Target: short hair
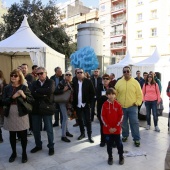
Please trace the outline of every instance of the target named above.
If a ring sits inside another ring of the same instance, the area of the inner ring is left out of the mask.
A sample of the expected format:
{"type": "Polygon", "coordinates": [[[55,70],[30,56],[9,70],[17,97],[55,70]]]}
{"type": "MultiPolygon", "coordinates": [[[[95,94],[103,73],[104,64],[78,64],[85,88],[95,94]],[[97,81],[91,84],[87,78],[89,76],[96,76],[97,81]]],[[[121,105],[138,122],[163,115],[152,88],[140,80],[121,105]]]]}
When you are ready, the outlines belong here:
{"type": "Polygon", "coordinates": [[[47,71],[45,67],[41,67],[41,66],[36,69],[38,70],[44,70],[42,71],[47,73],[47,71]]]}
{"type": "Polygon", "coordinates": [[[56,73],[58,69],[62,69],[60,67],[56,67],[54,70],[56,73]]]}
{"type": "Polygon", "coordinates": [[[21,70],[17,69],[13,69],[15,70],[11,71],[10,76],[14,74],[18,75],[20,79],[19,82],[20,84],[24,84],[25,80],[24,76],[21,70]]]}
{"type": "Polygon", "coordinates": [[[109,75],[105,73],[104,75],[103,73],[102,79],[106,77],[108,77],[110,80],[110,76],[109,75]]]}
{"type": "Polygon", "coordinates": [[[24,65],[28,67],[28,64],[24,63],[20,66],[24,66],[24,65]]]}
{"type": "Polygon", "coordinates": [[[112,88],[108,88],[106,91],[106,95],[113,94],[117,95],[116,94],[116,90],[112,88]]]}
{"type": "Polygon", "coordinates": [[[72,72],[70,71],[66,71],[65,74],[71,74],[72,76],[72,72]]]}
{"type": "Polygon", "coordinates": [[[32,67],[32,71],[33,70],[38,67],[37,65],[33,65],[32,67]]]}
{"type": "Polygon", "coordinates": [[[131,70],[130,66],[124,66],[123,69],[124,71],[124,68],[128,68],[131,72],[131,70]]]}
{"type": "Polygon", "coordinates": [[[136,73],[136,74],[141,71],[137,70],[136,73]]]}
{"type": "Polygon", "coordinates": [[[109,74],[115,77],[115,74],[113,73],[109,74]]]}
{"type": "Polygon", "coordinates": [[[147,72],[143,72],[143,76],[145,74],[149,74],[147,72]]]}

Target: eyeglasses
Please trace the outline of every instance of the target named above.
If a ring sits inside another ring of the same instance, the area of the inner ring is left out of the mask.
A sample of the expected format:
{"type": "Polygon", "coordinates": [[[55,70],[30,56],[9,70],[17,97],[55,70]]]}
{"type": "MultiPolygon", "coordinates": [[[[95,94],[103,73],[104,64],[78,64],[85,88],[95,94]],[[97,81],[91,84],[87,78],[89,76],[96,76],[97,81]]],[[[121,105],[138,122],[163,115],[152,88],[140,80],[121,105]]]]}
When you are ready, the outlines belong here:
{"type": "Polygon", "coordinates": [[[82,74],[84,72],[77,72],[77,74],[82,74]]]}
{"type": "Polygon", "coordinates": [[[70,74],[65,74],[65,76],[73,76],[70,74]]]}
{"type": "Polygon", "coordinates": [[[154,78],[152,76],[148,76],[148,78],[154,78]]]}
{"type": "Polygon", "coordinates": [[[19,76],[15,74],[11,74],[13,75],[10,75],[10,77],[14,77],[17,78],[19,76]]]}
{"type": "Polygon", "coordinates": [[[130,71],[128,70],[124,70],[123,73],[130,73],[130,71]]]}
{"type": "Polygon", "coordinates": [[[109,78],[103,78],[103,80],[109,80],[109,78]]]}
{"type": "Polygon", "coordinates": [[[93,72],[97,72],[99,71],[95,71],[93,72]]]}
{"type": "Polygon", "coordinates": [[[39,72],[41,73],[35,73],[39,76],[40,75],[43,75],[44,72],[39,72]]]}

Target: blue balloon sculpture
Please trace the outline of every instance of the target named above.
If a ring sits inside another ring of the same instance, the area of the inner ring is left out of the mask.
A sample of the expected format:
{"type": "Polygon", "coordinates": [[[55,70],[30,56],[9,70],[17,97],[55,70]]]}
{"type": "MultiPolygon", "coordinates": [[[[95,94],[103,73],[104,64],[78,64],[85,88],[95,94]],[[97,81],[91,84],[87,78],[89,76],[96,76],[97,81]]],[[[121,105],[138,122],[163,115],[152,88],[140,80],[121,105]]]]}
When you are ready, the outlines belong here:
{"type": "Polygon", "coordinates": [[[93,70],[97,69],[99,65],[98,59],[94,51],[94,49],[89,46],[82,48],[77,51],[76,52],[71,54],[70,59],[71,57],[71,65],[75,67],[76,68],[80,68],[84,70],[84,71],[90,73],[92,69],[93,70]]]}

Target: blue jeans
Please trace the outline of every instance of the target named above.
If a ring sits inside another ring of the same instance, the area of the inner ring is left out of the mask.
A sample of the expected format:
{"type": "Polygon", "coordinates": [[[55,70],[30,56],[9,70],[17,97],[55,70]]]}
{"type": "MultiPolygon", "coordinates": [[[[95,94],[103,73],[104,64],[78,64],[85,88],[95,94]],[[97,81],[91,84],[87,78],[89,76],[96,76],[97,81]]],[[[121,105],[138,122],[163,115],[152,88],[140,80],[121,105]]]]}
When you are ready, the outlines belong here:
{"type": "Polygon", "coordinates": [[[147,122],[148,123],[146,124],[151,125],[151,110],[152,110],[154,125],[155,126],[157,126],[158,121],[157,110],[157,100],[153,101],[146,101],[145,103],[147,116],[146,114],[147,122]]]}
{"type": "Polygon", "coordinates": [[[134,141],[139,140],[140,140],[139,126],[138,115],[138,107],[136,106],[132,106],[128,108],[123,108],[124,118],[123,116],[122,131],[122,136],[124,137],[128,137],[129,135],[129,124],[130,124],[131,131],[132,135],[134,141]],[[129,123],[128,122],[129,120],[129,123]]]}
{"type": "Polygon", "coordinates": [[[35,140],[35,143],[37,147],[42,147],[41,134],[41,126],[42,120],[43,118],[45,129],[46,127],[46,130],[48,138],[48,143],[47,147],[50,148],[54,148],[54,142],[53,144],[54,138],[53,130],[52,119],[52,115],[32,115],[32,118],[33,132],[35,140]]]}
{"type": "Polygon", "coordinates": [[[60,121],[61,126],[62,124],[62,115],[59,104],[57,102],[56,104],[56,108],[55,115],[54,116],[55,120],[54,124],[59,125],[59,119],[60,121]]]}
{"type": "Polygon", "coordinates": [[[68,132],[67,123],[68,125],[68,118],[66,106],[66,103],[59,103],[60,108],[62,115],[62,137],[66,137],[66,132],[68,132]]]}

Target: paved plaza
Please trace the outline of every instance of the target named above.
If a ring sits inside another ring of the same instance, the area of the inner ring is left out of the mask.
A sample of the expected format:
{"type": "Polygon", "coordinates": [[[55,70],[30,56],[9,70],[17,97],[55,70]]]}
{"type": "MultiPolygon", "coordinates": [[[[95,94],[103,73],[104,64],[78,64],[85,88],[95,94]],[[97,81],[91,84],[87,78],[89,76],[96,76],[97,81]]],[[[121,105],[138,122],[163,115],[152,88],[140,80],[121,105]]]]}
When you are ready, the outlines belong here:
{"type": "Polygon", "coordinates": [[[151,130],[145,131],[146,121],[140,121],[141,147],[138,148],[134,146],[131,135],[126,143],[124,143],[125,159],[125,165],[119,165],[118,162],[119,157],[116,148],[113,149],[114,165],[107,165],[107,157],[106,146],[102,148],[98,146],[100,142],[99,129],[99,123],[97,119],[92,123],[93,127],[93,137],[96,143],[92,144],[88,142],[87,138],[80,141],[76,140],[79,135],[79,128],[71,126],[76,122],[73,120],[69,122],[69,130],[74,136],[69,144],[61,141],[61,127],[54,127],[55,141],[55,155],[51,156],[48,156],[47,139],[46,132],[42,131],[43,150],[33,154],[30,153],[30,151],[35,145],[33,136],[28,138],[28,145],[27,149],[28,157],[28,162],[24,164],[21,161],[21,146],[19,141],[17,144],[17,157],[14,163],[9,163],[8,160],[11,154],[11,150],[9,142],[9,136],[8,132],[3,130],[3,134],[4,142],[0,144],[0,170],[65,170],[108,170],[112,169],[117,170],[164,170],[164,161],[166,153],[169,143],[169,136],[167,127],[167,123],[168,119],[165,117],[159,117],[159,126],[161,130],[160,133],[154,131],[153,122],[152,123],[151,130]]]}

